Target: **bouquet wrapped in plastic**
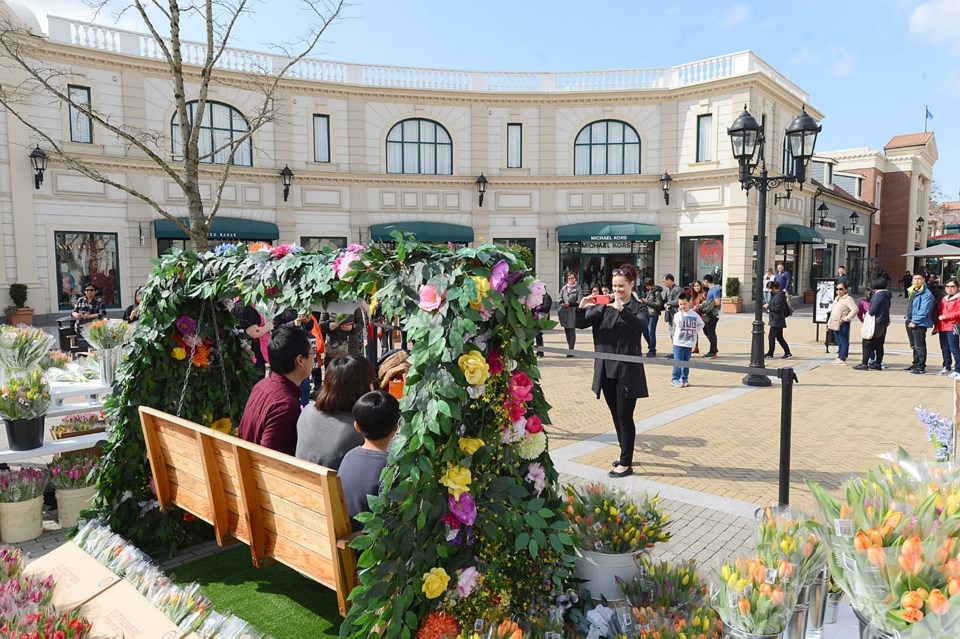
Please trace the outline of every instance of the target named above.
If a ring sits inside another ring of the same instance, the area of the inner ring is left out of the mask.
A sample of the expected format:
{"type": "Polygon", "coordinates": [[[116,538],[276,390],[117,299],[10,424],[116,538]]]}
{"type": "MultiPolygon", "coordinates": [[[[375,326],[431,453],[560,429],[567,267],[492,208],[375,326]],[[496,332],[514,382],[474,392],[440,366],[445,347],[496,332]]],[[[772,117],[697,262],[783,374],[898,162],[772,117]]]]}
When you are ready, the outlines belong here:
{"type": "Polygon", "coordinates": [[[54,344],[53,336],[39,328],[24,326],[13,326],[5,325],[0,327],[0,367],[9,375],[30,370],[38,366],[41,361],[54,344]]]}
{"type": "Polygon", "coordinates": [[[0,417],[7,420],[14,420],[33,419],[46,414],[51,400],[50,388],[39,367],[29,372],[22,372],[6,380],[0,389],[0,417]]]}
{"type": "Polygon", "coordinates": [[[784,631],[796,602],[796,584],[790,579],[795,569],[789,562],[781,558],[776,565],[770,565],[762,555],[751,555],[723,561],[713,574],[714,582],[713,605],[726,627],[750,634],[776,634],[784,631]]]}
{"type": "Polygon", "coordinates": [[[836,499],[818,486],[811,484],[824,522],[820,529],[830,551],[828,558],[833,576],[875,633],[899,634],[903,638],[925,639],[960,635],[960,476],[960,472],[949,465],[914,461],[902,450],[895,461],[877,468],[847,483],[843,499],[836,499]]]}
{"type": "Polygon", "coordinates": [[[785,576],[800,587],[811,584],[825,565],[826,561],[823,544],[816,524],[803,514],[797,510],[768,507],[758,513],[758,532],[757,547],[758,553],[766,559],[769,565],[778,565],[782,562],[793,567],[793,573],[785,576]]]}
{"type": "Polygon", "coordinates": [[[98,350],[110,349],[122,346],[132,338],[133,327],[127,323],[116,319],[105,319],[95,321],[83,327],[84,337],[89,344],[98,350]]]}
{"type": "Polygon", "coordinates": [[[656,543],[668,541],[671,536],[666,530],[668,518],[658,506],[659,497],[645,496],[642,504],[638,504],[622,490],[612,488],[603,484],[588,484],[581,489],[571,484],[565,488],[569,503],[563,512],[570,524],[570,531],[577,547],[602,553],[625,553],[638,552],[651,547],[656,543]]]}

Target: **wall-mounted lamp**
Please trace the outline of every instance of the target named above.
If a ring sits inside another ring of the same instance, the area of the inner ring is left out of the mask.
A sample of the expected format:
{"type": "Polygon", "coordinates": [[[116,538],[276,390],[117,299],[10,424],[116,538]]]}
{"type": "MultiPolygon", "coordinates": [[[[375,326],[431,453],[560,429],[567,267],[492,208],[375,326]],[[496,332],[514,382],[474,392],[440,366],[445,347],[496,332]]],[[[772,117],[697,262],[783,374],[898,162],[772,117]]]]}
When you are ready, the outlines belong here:
{"type": "Polygon", "coordinates": [[[775,204],[779,205],[780,201],[789,201],[791,198],[793,187],[793,183],[788,181],[784,183],[784,186],[786,193],[785,195],[775,194],[775,204]]]}
{"type": "Polygon", "coordinates": [[[852,212],[849,218],[851,225],[850,227],[842,227],[842,233],[845,234],[848,232],[855,233],[857,229],[858,219],[859,221],[859,216],[856,212],[852,212]]]}
{"type": "Polygon", "coordinates": [[[481,175],[477,178],[476,183],[479,195],[479,206],[482,207],[487,186],[488,181],[482,172],[481,175]]]}
{"type": "Polygon", "coordinates": [[[142,226],[142,223],[138,223],[139,239],[139,244],[141,247],[145,246],[145,238],[142,226]]]}
{"type": "Polygon", "coordinates": [[[672,180],[672,178],[666,170],[663,175],[659,179],[661,189],[663,193],[664,201],[666,205],[669,205],[669,192],[672,180]]]}
{"type": "Polygon", "coordinates": [[[925,221],[923,217],[918,217],[916,221],[916,230],[919,234],[921,232],[923,227],[925,223],[925,221]]]}
{"type": "Polygon", "coordinates": [[[37,145],[35,149],[29,154],[35,173],[35,189],[39,189],[43,182],[43,176],[46,166],[48,157],[44,151],[37,145]]]}
{"type": "Polygon", "coordinates": [[[550,229],[546,229],[546,248],[549,249],[550,247],[550,229]]]}
{"type": "Polygon", "coordinates": [[[829,207],[825,203],[821,203],[817,210],[819,217],[818,222],[817,222],[820,227],[824,226],[827,216],[829,212],[829,207]]]}
{"type": "Polygon", "coordinates": [[[292,171],[290,170],[288,165],[285,165],[284,169],[280,172],[281,180],[282,184],[284,188],[283,194],[283,198],[285,202],[288,200],[289,192],[292,182],[294,175],[292,171]]]}

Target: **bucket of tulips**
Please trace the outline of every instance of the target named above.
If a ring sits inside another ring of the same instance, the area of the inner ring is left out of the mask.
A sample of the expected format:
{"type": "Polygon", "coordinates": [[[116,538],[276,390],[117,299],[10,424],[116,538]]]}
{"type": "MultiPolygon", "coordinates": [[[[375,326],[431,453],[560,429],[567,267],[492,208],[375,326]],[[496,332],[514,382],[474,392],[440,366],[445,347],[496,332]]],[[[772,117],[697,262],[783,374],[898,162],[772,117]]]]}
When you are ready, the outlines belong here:
{"type": "Polygon", "coordinates": [[[18,543],[39,537],[43,531],[42,515],[43,493],[48,477],[46,470],[31,468],[23,468],[18,470],[0,471],[0,540],[4,543],[18,543]]]}
{"type": "Polygon", "coordinates": [[[17,326],[5,326],[0,327],[0,368],[3,372],[2,378],[37,367],[53,345],[54,337],[42,329],[23,325],[17,326]]]}
{"type": "Polygon", "coordinates": [[[832,574],[850,600],[869,636],[926,639],[960,636],[960,473],[960,469],[940,463],[915,462],[901,449],[890,464],[884,464],[847,483],[842,498],[838,499],[815,484],[811,486],[821,512],[822,533],[830,551],[827,556],[832,574]]]}
{"type": "Polygon", "coordinates": [[[746,556],[723,560],[712,576],[714,582],[713,605],[723,622],[728,637],[739,639],[782,639],[796,602],[796,588],[791,579],[794,568],[785,560],[781,559],[772,565],[762,554],[753,553],[746,556]]]}
{"type": "Polygon", "coordinates": [[[11,450],[20,451],[36,449],[43,445],[45,416],[50,403],[49,387],[40,369],[36,368],[31,371],[7,379],[0,389],[0,415],[5,421],[7,439],[11,450]]]}
{"type": "Polygon", "coordinates": [[[596,600],[604,597],[611,602],[624,600],[624,596],[616,577],[629,581],[638,576],[640,571],[639,554],[647,552],[658,542],[665,542],[671,538],[666,529],[668,517],[658,507],[659,498],[645,495],[641,502],[636,502],[622,490],[597,483],[579,487],[568,485],[565,490],[569,503],[564,511],[576,549],[575,575],[585,581],[585,587],[596,600]]]}
{"type": "Polygon", "coordinates": [[[73,527],[82,511],[90,508],[96,492],[96,478],[98,466],[98,456],[82,452],[64,454],[48,465],[50,480],[56,491],[59,525],[64,528],[73,527]]]}
{"type": "Polygon", "coordinates": [[[116,378],[117,371],[122,360],[122,347],[132,338],[133,328],[130,324],[116,319],[105,319],[95,321],[84,327],[84,337],[89,344],[96,348],[101,380],[106,384],[112,385],[116,378]]]}

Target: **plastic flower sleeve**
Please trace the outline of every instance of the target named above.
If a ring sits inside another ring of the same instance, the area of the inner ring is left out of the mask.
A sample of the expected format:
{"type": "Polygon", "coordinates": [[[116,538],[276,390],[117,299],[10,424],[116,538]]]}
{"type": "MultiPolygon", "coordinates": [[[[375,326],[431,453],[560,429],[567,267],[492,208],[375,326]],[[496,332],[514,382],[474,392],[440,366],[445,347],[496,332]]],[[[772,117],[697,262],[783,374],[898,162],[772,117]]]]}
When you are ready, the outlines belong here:
{"type": "Polygon", "coordinates": [[[783,575],[784,571],[768,564],[766,558],[750,555],[721,561],[719,567],[712,572],[713,588],[713,605],[726,626],[746,633],[757,634],[776,634],[784,631],[795,604],[799,585],[783,575]]]}
{"type": "Polygon", "coordinates": [[[758,512],[757,544],[758,552],[766,558],[768,565],[775,565],[788,573],[784,576],[802,586],[811,584],[825,564],[824,552],[820,532],[807,515],[798,510],[790,508],[782,509],[770,506],[758,512]]]}

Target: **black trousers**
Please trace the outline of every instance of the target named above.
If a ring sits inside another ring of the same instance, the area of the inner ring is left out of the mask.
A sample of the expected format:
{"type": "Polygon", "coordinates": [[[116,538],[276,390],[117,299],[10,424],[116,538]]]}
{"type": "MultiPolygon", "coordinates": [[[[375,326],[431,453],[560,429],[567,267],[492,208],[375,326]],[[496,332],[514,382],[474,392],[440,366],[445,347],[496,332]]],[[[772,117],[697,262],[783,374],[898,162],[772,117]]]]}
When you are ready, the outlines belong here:
{"type": "Polygon", "coordinates": [[[718,352],[717,325],[720,317],[713,317],[706,321],[704,326],[703,331],[709,342],[709,350],[708,354],[717,354],[718,352]]]}
{"type": "Polygon", "coordinates": [[[775,349],[775,343],[779,343],[785,354],[791,354],[790,348],[783,335],[784,327],[769,327],[768,340],[768,349],[767,354],[773,356],[775,349]]]}
{"type": "Polygon", "coordinates": [[[875,366],[879,367],[883,361],[885,338],[889,324],[876,324],[873,337],[868,340],[863,340],[863,346],[862,365],[866,366],[870,360],[873,360],[875,366]]]}
{"type": "Polygon", "coordinates": [[[907,329],[908,338],[913,354],[913,368],[920,370],[925,370],[927,354],[926,341],[926,327],[918,326],[910,328],[908,324],[907,329]]]}
{"type": "Polygon", "coordinates": [[[576,339],[576,328],[564,328],[567,344],[569,349],[573,349],[575,347],[576,339]]]}
{"type": "Polygon", "coordinates": [[[631,466],[632,462],[636,436],[636,427],[634,419],[634,413],[636,406],[636,398],[631,399],[618,395],[618,385],[617,380],[604,378],[601,384],[601,391],[611,413],[620,446],[620,452],[619,465],[624,466],[631,466]]]}

